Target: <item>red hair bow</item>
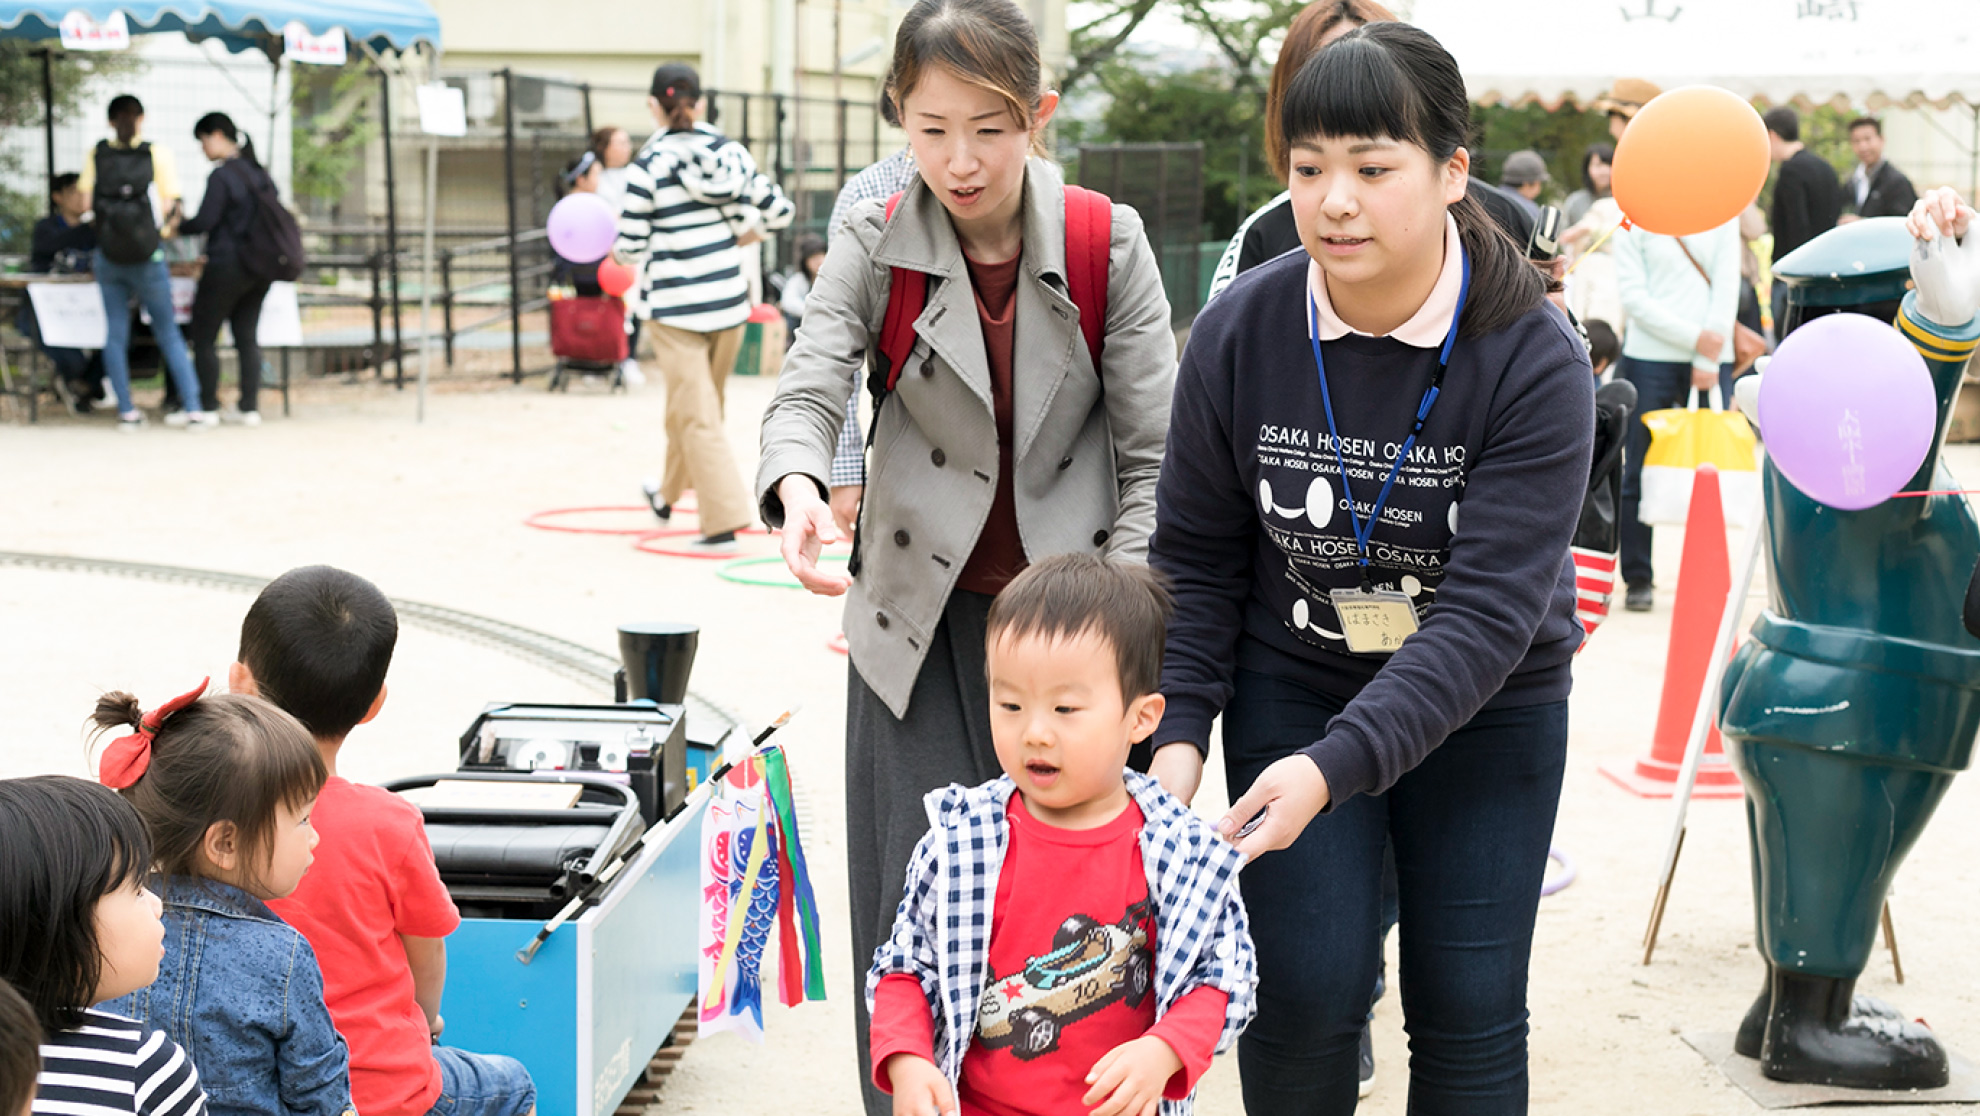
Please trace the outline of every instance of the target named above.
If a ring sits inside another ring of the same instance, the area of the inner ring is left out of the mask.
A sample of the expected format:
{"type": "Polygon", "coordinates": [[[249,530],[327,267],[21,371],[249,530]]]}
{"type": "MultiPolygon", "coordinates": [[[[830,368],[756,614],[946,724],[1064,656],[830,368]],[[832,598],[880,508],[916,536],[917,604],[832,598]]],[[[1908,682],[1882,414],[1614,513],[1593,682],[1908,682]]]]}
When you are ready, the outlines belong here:
{"type": "Polygon", "coordinates": [[[196,701],[205,691],[210,681],[210,676],[191,691],[173,699],[149,714],[142,715],[136,731],[113,742],[106,750],[100,766],[99,780],[105,786],[115,790],[122,790],[135,784],[148,771],[155,734],[170,716],[196,701]]]}

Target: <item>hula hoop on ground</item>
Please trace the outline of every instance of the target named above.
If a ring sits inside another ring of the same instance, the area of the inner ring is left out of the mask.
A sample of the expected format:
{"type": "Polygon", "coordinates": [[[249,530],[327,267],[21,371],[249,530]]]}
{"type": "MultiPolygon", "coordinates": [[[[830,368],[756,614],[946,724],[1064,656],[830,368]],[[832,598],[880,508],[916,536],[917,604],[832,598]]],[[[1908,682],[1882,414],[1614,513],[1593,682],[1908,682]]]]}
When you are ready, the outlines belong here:
{"type": "MultiPolygon", "coordinates": [[[[781,554],[733,560],[716,571],[722,579],[738,584],[762,587],[794,589],[804,589],[794,576],[786,579],[760,576],[744,572],[755,567],[773,564],[782,565],[783,559],[781,554]]],[[[844,563],[850,558],[848,553],[826,553],[819,556],[819,563],[832,562],[844,563]]]]}
{"type": "Polygon", "coordinates": [[[585,535],[628,536],[641,536],[653,533],[653,513],[650,507],[633,505],[556,508],[534,513],[523,520],[525,526],[544,531],[585,535]],[[646,524],[636,528],[603,527],[572,525],[550,521],[558,517],[602,513],[639,513],[647,519],[646,524]]]}
{"type": "MultiPolygon", "coordinates": [[[[670,528],[665,530],[641,532],[634,544],[636,550],[661,556],[701,560],[718,559],[735,559],[735,554],[704,553],[667,545],[672,540],[698,538],[702,535],[698,528],[670,528]]],[[[763,536],[769,533],[757,528],[747,527],[736,531],[737,536],[763,536]]]]}
{"type": "Polygon", "coordinates": [[[1567,888],[1577,879],[1578,871],[1575,862],[1565,853],[1557,847],[1550,846],[1548,858],[1560,865],[1560,873],[1544,880],[1540,894],[1543,898],[1557,893],[1567,888]]]}

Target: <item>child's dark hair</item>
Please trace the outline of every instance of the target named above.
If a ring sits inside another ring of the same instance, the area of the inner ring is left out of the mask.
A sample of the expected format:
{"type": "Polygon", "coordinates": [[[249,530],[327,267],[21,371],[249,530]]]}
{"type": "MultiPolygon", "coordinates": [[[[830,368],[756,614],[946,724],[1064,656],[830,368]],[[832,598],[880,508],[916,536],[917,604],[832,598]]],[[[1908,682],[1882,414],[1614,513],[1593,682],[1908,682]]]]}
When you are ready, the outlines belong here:
{"type": "MultiPolygon", "coordinates": [[[[50,180],[49,195],[52,199],[79,185],[80,177],[76,172],[66,172],[55,176],[50,180]]],[[[4,1109],[0,1109],[0,1113],[4,1113],[4,1109]]]]}
{"type": "Polygon", "coordinates": [[[194,127],[194,139],[201,140],[211,134],[217,133],[225,136],[229,141],[239,145],[241,157],[250,163],[259,166],[258,159],[251,138],[237,128],[231,118],[223,112],[208,112],[197,121],[194,127]]]}
{"type": "Polygon", "coordinates": [[[370,581],[329,566],[311,566],[289,571],[266,586],[248,611],[242,626],[239,660],[251,672],[259,694],[295,717],[317,739],[340,739],[364,719],[382,689],[396,642],[397,618],[391,603],[370,581]]]}
{"type": "MultiPolygon", "coordinates": [[[[238,875],[248,891],[256,893],[273,851],[280,807],[296,808],[316,798],[327,778],[327,769],[310,736],[297,719],[263,698],[234,693],[206,696],[167,717],[153,738],[149,766],[139,779],[121,792],[146,824],[157,870],[169,876],[199,876],[211,874],[202,853],[207,831],[218,822],[232,824],[240,857],[238,875]]],[[[111,692],[99,699],[93,719],[100,733],[124,726],[138,727],[143,713],[136,698],[126,692],[111,692]]]]}
{"type": "Polygon", "coordinates": [[[1021,127],[1030,128],[1040,104],[1043,88],[1038,38],[1031,21],[1013,0],[917,0],[899,25],[887,90],[899,116],[905,120],[904,101],[932,66],[947,70],[961,81],[993,93],[1005,101],[1012,119],[1021,127]]]}
{"type": "Polygon", "coordinates": [[[988,614],[986,639],[994,645],[1001,637],[1067,639],[1091,632],[1105,639],[1115,652],[1123,700],[1127,703],[1159,689],[1166,629],[1173,610],[1172,598],[1160,575],[1143,565],[1113,561],[1093,555],[1061,554],[1043,560],[1029,567],[998,594],[988,614]]]}
{"type": "MultiPolygon", "coordinates": [[[[1293,80],[1281,117],[1281,135],[1288,149],[1315,138],[1377,137],[1421,147],[1439,169],[1462,147],[1470,127],[1470,104],[1457,62],[1431,35],[1409,24],[1376,21],[1361,26],[1314,55],[1293,80]]],[[[1547,279],[1525,258],[1525,248],[1508,237],[1475,200],[1467,196],[1449,206],[1472,269],[1470,289],[1460,330],[1461,337],[1478,337],[1498,331],[1540,305],[1547,291],[1547,279]]]]}
{"type": "Polygon", "coordinates": [[[141,885],[151,872],[152,852],[144,824],[130,804],[107,787],[65,775],[0,780],[0,979],[10,982],[28,1004],[43,1033],[50,1034],[79,1027],[102,977],[102,956],[95,926],[97,901],[124,888],[141,885]]]}
{"type": "Polygon", "coordinates": [[[40,1064],[39,1049],[43,1034],[31,1008],[6,980],[0,978],[0,1116],[13,1116],[26,1110],[36,1095],[40,1064]]]}
{"type": "Polygon", "coordinates": [[[1620,343],[1617,335],[1610,324],[1600,319],[1584,319],[1582,325],[1588,339],[1589,354],[1592,367],[1599,371],[1606,365],[1613,365],[1620,358],[1620,343]]]}

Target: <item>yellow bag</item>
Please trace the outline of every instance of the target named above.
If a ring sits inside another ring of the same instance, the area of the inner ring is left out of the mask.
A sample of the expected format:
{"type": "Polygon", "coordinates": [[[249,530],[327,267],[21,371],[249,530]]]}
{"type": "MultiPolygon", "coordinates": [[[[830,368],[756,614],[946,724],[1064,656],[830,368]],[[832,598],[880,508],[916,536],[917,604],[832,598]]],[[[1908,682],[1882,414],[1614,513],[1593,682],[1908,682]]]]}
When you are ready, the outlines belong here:
{"type": "Polygon", "coordinates": [[[1649,412],[1641,417],[1652,438],[1644,458],[1638,519],[1645,524],[1683,525],[1687,519],[1695,469],[1709,463],[1718,469],[1722,504],[1728,526],[1745,526],[1755,506],[1760,483],[1757,440],[1749,422],[1740,411],[1721,409],[1721,394],[1715,387],[1710,394],[1711,409],[1698,409],[1696,392],[1691,392],[1689,406],[1649,412]]]}

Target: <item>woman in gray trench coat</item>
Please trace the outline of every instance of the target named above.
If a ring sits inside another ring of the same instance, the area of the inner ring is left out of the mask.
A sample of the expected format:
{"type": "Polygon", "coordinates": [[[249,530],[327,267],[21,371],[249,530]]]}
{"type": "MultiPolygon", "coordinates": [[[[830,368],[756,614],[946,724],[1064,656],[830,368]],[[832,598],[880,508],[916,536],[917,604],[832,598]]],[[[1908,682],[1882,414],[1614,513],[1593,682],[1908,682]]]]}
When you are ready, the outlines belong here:
{"type": "MultiPolygon", "coordinates": [[[[1145,561],[1177,354],[1157,264],[1133,209],[1112,206],[1102,367],[1095,369],[1067,285],[1064,186],[1055,166],[1030,154],[1058,99],[1041,86],[1035,34],[1012,0],[919,0],[899,29],[891,88],[920,169],[889,219],[883,201],[862,202],[835,236],[764,421],[757,487],[765,521],[783,532],[784,557],[812,592],[847,596],[845,631],[850,650],[846,772],[850,901],[855,972],[863,975],[892,921],[913,847],[927,828],[922,795],[949,783],[979,784],[1000,773],[990,738],[983,631],[992,594],[1033,559],[1068,551],[1145,561]],[[829,468],[849,398],[865,384],[867,360],[879,346],[894,267],[929,274],[928,293],[897,387],[874,412],[869,476],[859,517],[857,577],[818,564],[820,546],[839,537],[826,501],[829,468]]],[[[889,1113],[888,1099],[872,1087],[863,997],[856,1011],[868,1113],[889,1113]]]]}

